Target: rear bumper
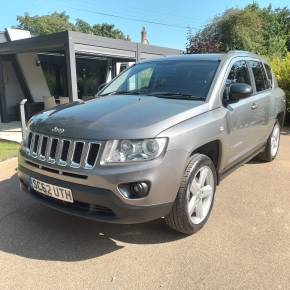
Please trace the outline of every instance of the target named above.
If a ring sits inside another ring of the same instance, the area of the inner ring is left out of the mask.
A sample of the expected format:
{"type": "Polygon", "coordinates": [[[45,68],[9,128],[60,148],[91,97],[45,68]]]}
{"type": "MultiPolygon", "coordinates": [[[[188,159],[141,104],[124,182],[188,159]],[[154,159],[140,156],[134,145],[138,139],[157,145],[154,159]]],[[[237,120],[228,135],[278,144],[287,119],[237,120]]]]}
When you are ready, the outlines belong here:
{"type": "Polygon", "coordinates": [[[63,212],[78,216],[103,222],[119,223],[128,224],[145,222],[159,218],[168,214],[172,206],[172,202],[155,205],[141,206],[125,204],[114,192],[109,190],[80,184],[77,184],[57,179],[34,172],[22,166],[19,166],[18,173],[22,190],[45,205],[63,212]],[[75,202],[72,204],[54,199],[41,194],[30,188],[29,181],[30,176],[48,183],[55,185],[72,189],[73,197],[75,202]]]}

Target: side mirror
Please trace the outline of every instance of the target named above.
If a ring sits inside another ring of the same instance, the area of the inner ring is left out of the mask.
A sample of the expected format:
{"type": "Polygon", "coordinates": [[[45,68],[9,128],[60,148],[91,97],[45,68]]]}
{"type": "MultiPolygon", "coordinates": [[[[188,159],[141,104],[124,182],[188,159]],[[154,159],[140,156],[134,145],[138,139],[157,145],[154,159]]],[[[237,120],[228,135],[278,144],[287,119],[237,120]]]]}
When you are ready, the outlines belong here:
{"type": "Polygon", "coordinates": [[[231,85],[229,89],[229,100],[232,102],[237,102],[241,99],[248,97],[251,95],[252,95],[253,91],[252,87],[250,85],[242,83],[235,83],[231,85]]]}
{"type": "Polygon", "coordinates": [[[107,84],[108,83],[101,83],[103,84],[99,85],[98,90],[99,93],[107,84]]]}

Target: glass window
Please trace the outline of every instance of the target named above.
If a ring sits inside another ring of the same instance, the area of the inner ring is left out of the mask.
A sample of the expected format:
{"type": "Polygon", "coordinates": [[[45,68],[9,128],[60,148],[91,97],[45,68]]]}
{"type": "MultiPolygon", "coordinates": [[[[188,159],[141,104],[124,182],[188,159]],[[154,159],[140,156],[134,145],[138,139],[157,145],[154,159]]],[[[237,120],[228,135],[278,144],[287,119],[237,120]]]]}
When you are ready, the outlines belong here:
{"type": "Polygon", "coordinates": [[[272,73],[271,68],[268,64],[264,64],[267,74],[269,83],[269,85],[270,89],[272,86],[273,81],[273,77],[272,73]]]}
{"type": "Polygon", "coordinates": [[[160,61],[151,61],[138,64],[130,68],[119,76],[108,86],[101,93],[101,95],[114,94],[128,94],[132,93],[139,94],[161,94],[172,95],[176,94],[180,95],[184,94],[205,99],[207,95],[219,63],[218,61],[176,60],[164,60],[160,61]]]}
{"type": "Polygon", "coordinates": [[[253,72],[254,77],[256,86],[256,91],[259,92],[265,90],[269,88],[269,83],[263,66],[261,62],[253,61],[249,61],[250,66],[253,72]]]}
{"type": "MultiPolygon", "coordinates": [[[[107,61],[94,58],[89,58],[77,56],[76,61],[77,83],[78,89],[78,97],[82,99],[83,97],[84,99],[93,98],[97,94],[98,88],[101,84],[105,82],[107,66],[107,61]]],[[[61,96],[66,97],[68,96],[67,81],[66,71],[65,56],[56,54],[55,55],[49,54],[39,54],[39,59],[47,82],[51,95],[57,98],[61,96]]]]}
{"type": "Polygon", "coordinates": [[[93,98],[98,93],[98,88],[101,84],[105,82],[107,66],[107,61],[98,59],[80,57],[76,59],[77,82],[78,90],[78,97],[85,100],[93,98]]]}
{"type": "Polygon", "coordinates": [[[251,83],[248,68],[247,70],[247,65],[245,61],[238,61],[234,63],[227,79],[227,85],[234,83],[244,83],[250,85],[251,85],[251,83]]]}
{"type": "Polygon", "coordinates": [[[249,72],[248,70],[246,61],[238,61],[234,63],[230,71],[227,79],[226,82],[225,91],[224,89],[223,97],[224,101],[228,100],[229,94],[229,88],[231,84],[236,83],[244,83],[250,85],[251,85],[251,82],[249,72]]]}
{"type": "Polygon", "coordinates": [[[65,60],[64,56],[60,55],[53,55],[39,54],[38,57],[41,64],[42,69],[47,82],[48,87],[52,96],[57,97],[61,96],[66,97],[68,96],[67,83],[66,71],[65,60]]]}
{"type": "Polygon", "coordinates": [[[129,79],[129,90],[143,90],[147,88],[148,88],[152,76],[153,70],[151,67],[145,69],[140,71],[139,73],[132,75],[129,79]]]}

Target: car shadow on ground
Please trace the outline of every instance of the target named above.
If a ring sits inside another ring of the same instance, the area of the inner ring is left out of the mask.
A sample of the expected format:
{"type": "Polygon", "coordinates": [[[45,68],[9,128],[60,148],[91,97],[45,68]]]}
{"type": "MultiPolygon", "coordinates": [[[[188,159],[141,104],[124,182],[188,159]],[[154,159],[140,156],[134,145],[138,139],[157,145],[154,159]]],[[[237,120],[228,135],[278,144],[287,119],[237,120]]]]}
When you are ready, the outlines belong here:
{"type": "Polygon", "coordinates": [[[127,243],[131,244],[157,244],[169,242],[186,237],[166,227],[164,220],[160,219],[149,223],[132,225],[127,225],[105,224],[64,214],[55,210],[47,208],[33,200],[24,193],[20,191],[16,174],[9,179],[0,182],[0,250],[12,254],[32,259],[59,261],[79,261],[93,258],[108,254],[123,248],[127,243]]]}

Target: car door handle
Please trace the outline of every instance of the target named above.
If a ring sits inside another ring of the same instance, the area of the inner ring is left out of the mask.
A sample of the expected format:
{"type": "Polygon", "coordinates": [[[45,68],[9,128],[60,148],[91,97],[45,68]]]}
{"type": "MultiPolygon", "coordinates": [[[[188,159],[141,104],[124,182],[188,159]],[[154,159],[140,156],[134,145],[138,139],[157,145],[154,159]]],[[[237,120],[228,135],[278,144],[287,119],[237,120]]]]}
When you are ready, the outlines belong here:
{"type": "Polygon", "coordinates": [[[258,106],[256,103],[253,103],[251,106],[252,111],[253,110],[256,110],[258,106]]]}

